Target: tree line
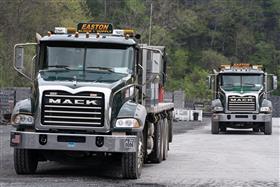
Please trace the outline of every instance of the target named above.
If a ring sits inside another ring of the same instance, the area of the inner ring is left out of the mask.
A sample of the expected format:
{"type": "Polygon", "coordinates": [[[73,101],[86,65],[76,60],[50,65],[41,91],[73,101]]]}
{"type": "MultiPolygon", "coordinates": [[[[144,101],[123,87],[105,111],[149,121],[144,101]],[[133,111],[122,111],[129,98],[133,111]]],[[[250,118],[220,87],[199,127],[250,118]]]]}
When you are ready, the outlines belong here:
{"type": "MultiPolygon", "coordinates": [[[[152,3],[152,16],[151,45],[167,45],[168,61],[168,75],[167,90],[184,90],[187,98],[205,99],[209,98],[210,94],[206,84],[207,75],[222,64],[241,63],[262,64],[269,73],[275,73],[280,79],[280,1],[276,0],[174,0],[55,0],[43,1],[39,0],[5,0],[0,2],[0,87],[11,86],[26,86],[26,81],[15,73],[12,67],[13,45],[17,43],[34,41],[35,33],[45,34],[56,26],[70,26],[75,27],[77,23],[87,21],[112,22],[115,28],[131,28],[142,35],[142,43],[149,43],[149,27],[152,3]]],[[[274,94],[280,95],[280,88],[274,94]]]]}

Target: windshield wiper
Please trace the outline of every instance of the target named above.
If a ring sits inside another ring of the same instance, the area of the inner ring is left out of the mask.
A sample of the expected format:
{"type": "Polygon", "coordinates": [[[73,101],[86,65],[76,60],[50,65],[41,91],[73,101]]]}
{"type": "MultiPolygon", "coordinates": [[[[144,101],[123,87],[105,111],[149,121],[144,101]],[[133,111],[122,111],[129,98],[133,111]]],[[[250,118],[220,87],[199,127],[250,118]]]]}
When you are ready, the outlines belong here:
{"type": "Polygon", "coordinates": [[[250,86],[256,87],[255,86],[255,84],[251,83],[243,83],[243,85],[250,86]]]}
{"type": "Polygon", "coordinates": [[[114,72],[112,68],[106,67],[90,66],[85,68],[87,69],[91,69],[104,70],[110,72],[114,72]]]}
{"type": "Polygon", "coordinates": [[[52,66],[48,66],[48,69],[50,67],[61,68],[67,70],[72,70],[68,67],[70,66],[64,65],[50,65],[52,66]]]}
{"type": "Polygon", "coordinates": [[[228,86],[233,87],[233,84],[225,84],[222,86],[230,87],[228,86]]]}

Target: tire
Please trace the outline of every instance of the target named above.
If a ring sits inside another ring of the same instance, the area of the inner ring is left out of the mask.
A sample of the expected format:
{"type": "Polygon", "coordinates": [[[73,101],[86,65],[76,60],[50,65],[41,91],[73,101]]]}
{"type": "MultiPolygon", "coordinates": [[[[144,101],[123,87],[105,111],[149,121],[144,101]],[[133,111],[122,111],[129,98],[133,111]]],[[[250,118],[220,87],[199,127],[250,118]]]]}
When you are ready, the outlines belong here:
{"type": "Polygon", "coordinates": [[[265,125],[264,128],[264,134],[267,135],[271,135],[272,133],[272,122],[267,122],[263,125],[265,125]]]}
{"type": "Polygon", "coordinates": [[[15,148],[14,151],[14,167],[17,174],[34,174],[36,171],[38,164],[38,158],[35,150],[19,149],[15,148]]]}
{"type": "Polygon", "coordinates": [[[150,155],[149,156],[149,160],[153,163],[161,163],[162,159],[162,136],[161,129],[162,127],[161,120],[160,120],[155,124],[154,129],[154,137],[153,135],[154,146],[152,151],[150,155]]]}
{"type": "Polygon", "coordinates": [[[213,122],[212,120],[211,125],[211,130],[212,134],[219,134],[219,122],[213,122]]]}
{"type": "Polygon", "coordinates": [[[168,133],[168,122],[166,118],[161,121],[163,121],[162,125],[163,123],[163,129],[162,127],[163,133],[162,131],[163,139],[162,137],[163,145],[163,149],[162,153],[163,151],[162,159],[165,160],[167,159],[168,155],[168,146],[169,142],[168,133]]]}
{"type": "Polygon", "coordinates": [[[140,178],[143,164],[144,160],[144,152],[143,133],[141,132],[139,133],[138,134],[138,140],[137,146],[138,148],[136,152],[127,153],[123,153],[122,158],[122,170],[123,178],[128,179],[136,179],[140,178]]]}
{"type": "Polygon", "coordinates": [[[170,119],[168,119],[168,139],[169,143],[171,143],[173,139],[173,122],[172,118],[170,119]]]}

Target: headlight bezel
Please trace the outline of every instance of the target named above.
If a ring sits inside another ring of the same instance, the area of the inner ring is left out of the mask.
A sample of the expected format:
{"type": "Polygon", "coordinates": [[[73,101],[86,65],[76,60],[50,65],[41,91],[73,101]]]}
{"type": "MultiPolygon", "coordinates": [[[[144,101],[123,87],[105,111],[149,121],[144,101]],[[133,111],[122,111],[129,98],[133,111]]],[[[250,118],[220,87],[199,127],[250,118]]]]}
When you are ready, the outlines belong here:
{"type": "Polygon", "coordinates": [[[272,112],[272,108],[268,106],[264,106],[260,107],[260,112],[263,113],[271,113],[272,112]]]}
{"type": "Polygon", "coordinates": [[[133,118],[120,118],[116,120],[115,125],[116,128],[124,129],[133,128],[139,128],[141,127],[139,121],[137,119],[133,118]]]}
{"type": "Polygon", "coordinates": [[[213,108],[213,112],[223,112],[224,111],[224,107],[220,106],[216,106],[213,108]]]}
{"type": "Polygon", "coordinates": [[[29,126],[34,124],[34,117],[32,115],[28,114],[18,113],[20,114],[16,114],[11,120],[11,124],[16,126],[21,125],[27,125],[29,126]]]}

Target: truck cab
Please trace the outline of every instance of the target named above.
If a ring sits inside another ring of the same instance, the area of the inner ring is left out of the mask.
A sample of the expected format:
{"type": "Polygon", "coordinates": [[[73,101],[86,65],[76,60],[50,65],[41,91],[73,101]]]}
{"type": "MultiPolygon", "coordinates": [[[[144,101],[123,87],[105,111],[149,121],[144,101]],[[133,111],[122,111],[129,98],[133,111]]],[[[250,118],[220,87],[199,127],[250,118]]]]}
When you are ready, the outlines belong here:
{"type": "Polygon", "coordinates": [[[225,132],[227,128],[252,128],[255,133],[261,131],[268,135],[272,134],[272,103],[267,98],[268,94],[274,89],[276,89],[277,83],[277,77],[266,73],[261,65],[239,64],[233,64],[231,65],[222,65],[218,71],[214,71],[209,80],[210,87],[213,91],[213,98],[211,106],[213,114],[212,119],[211,130],[214,135],[220,132],[220,131],[225,132]]]}

